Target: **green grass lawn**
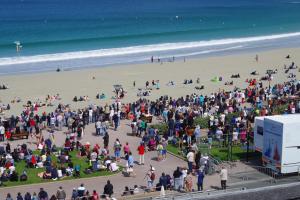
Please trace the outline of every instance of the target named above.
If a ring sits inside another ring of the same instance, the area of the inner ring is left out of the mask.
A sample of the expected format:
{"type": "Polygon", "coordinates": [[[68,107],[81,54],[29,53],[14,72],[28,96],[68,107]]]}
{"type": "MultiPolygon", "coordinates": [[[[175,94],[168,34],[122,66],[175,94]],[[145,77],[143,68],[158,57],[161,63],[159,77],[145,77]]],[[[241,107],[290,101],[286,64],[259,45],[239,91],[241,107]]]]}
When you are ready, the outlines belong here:
{"type": "MultiPolygon", "coordinates": [[[[228,147],[219,147],[217,148],[213,147],[210,152],[211,155],[217,159],[222,160],[228,160],[228,147]]],[[[232,149],[232,156],[231,160],[233,161],[240,160],[244,160],[246,159],[247,151],[239,146],[233,146],[232,149]]],[[[249,158],[252,158],[258,156],[258,153],[254,151],[250,150],[249,153],[249,158]]]]}
{"type": "MultiPolygon", "coordinates": [[[[16,168],[16,172],[17,170],[19,176],[21,175],[24,170],[26,170],[28,178],[27,181],[10,182],[10,181],[5,182],[4,185],[6,187],[22,185],[29,184],[45,183],[50,182],[54,182],[66,180],[76,179],[93,177],[100,176],[106,176],[115,174],[118,172],[114,173],[109,171],[100,171],[94,172],[90,174],[86,174],[82,171],[89,167],[89,163],[87,161],[85,156],[81,158],[75,155],[78,153],[75,151],[69,153],[74,164],[74,166],[78,164],[79,166],[80,164],[80,177],[78,178],[72,177],[74,176],[65,177],[61,179],[54,181],[52,179],[48,180],[43,179],[38,176],[38,173],[43,172],[46,170],[43,168],[26,168],[26,164],[24,160],[15,163],[16,168]]],[[[52,162],[53,161],[57,163],[57,159],[53,154],[52,158],[52,162]]],[[[34,154],[39,154],[39,152],[35,151],[34,154]]],[[[120,168],[119,172],[123,168],[119,166],[120,168]]]]}
{"type": "MultiPolygon", "coordinates": [[[[227,161],[228,159],[228,148],[226,147],[222,147],[218,146],[218,143],[214,142],[211,149],[208,148],[207,144],[205,144],[201,143],[198,147],[199,151],[203,154],[209,154],[218,160],[227,161]]],[[[246,148],[241,148],[241,145],[237,145],[232,147],[232,161],[241,160],[242,160],[246,159],[246,155],[247,153],[246,148]]],[[[170,152],[184,159],[185,159],[184,155],[183,155],[178,147],[171,144],[170,143],[167,147],[168,152],[170,152]]],[[[259,155],[259,153],[252,150],[250,150],[249,153],[249,158],[258,157],[259,155]]]]}
{"type": "Polygon", "coordinates": [[[167,145],[167,151],[171,153],[176,155],[181,156],[181,155],[180,151],[178,147],[171,144],[167,145]]]}

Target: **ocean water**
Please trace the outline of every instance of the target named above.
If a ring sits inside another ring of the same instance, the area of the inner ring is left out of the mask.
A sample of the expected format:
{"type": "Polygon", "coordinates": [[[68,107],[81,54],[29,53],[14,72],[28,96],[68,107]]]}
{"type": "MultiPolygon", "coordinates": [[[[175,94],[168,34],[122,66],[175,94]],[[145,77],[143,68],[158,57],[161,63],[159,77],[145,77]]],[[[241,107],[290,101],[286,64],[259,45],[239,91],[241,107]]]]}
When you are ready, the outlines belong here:
{"type": "Polygon", "coordinates": [[[173,56],[180,57],[212,55],[280,47],[300,46],[300,1],[290,0],[153,0],[6,0],[0,0],[0,74],[30,73],[55,70],[58,66],[65,70],[125,63],[148,62],[151,56],[167,59],[173,56]],[[21,41],[22,51],[16,52],[15,41],[21,41]]]}

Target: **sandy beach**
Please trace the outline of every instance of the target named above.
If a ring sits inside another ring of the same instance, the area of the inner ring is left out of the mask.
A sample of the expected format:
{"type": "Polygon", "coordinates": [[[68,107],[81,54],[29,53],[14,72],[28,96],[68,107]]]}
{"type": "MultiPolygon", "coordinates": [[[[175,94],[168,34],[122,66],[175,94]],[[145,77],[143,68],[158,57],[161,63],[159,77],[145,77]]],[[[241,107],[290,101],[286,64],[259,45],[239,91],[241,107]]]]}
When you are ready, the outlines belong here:
{"type": "MultiPolygon", "coordinates": [[[[121,84],[127,93],[122,102],[131,102],[138,99],[137,94],[139,88],[145,88],[145,81],[149,81],[151,86],[152,80],[159,80],[160,86],[159,90],[153,89],[151,96],[145,97],[154,100],[163,95],[167,95],[176,97],[194,93],[207,95],[212,92],[221,89],[228,90],[232,90],[235,86],[243,88],[247,87],[246,78],[253,78],[259,79],[264,76],[267,69],[278,69],[278,72],[271,83],[272,84],[289,80],[284,72],[283,65],[289,66],[293,61],[297,65],[300,61],[300,48],[291,48],[287,49],[279,49],[262,52],[257,53],[260,59],[256,62],[254,53],[239,54],[195,59],[177,60],[173,62],[155,63],[141,64],[103,67],[83,70],[54,72],[26,75],[0,76],[0,84],[8,85],[10,89],[4,90],[0,90],[0,96],[1,104],[11,104],[11,110],[5,112],[5,116],[18,115],[22,110],[24,105],[29,100],[35,103],[38,99],[44,102],[47,95],[54,95],[59,94],[61,100],[52,101],[55,106],[60,102],[66,104],[71,104],[72,109],[82,108],[91,104],[103,105],[115,101],[110,97],[114,96],[113,87],[114,84],[121,84]],[[72,102],[73,96],[88,96],[90,101],[80,102],[72,102]],[[96,99],[96,93],[105,93],[106,99],[102,100],[96,99]],[[184,79],[192,79],[194,84],[184,85],[183,83],[184,79]],[[224,79],[220,82],[212,82],[211,79],[220,76],[224,79]],[[19,103],[10,103],[16,97],[20,97],[22,101],[19,103]],[[205,85],[204,90],[196,90],[194,86],[205,85]],[[174,81],[175,85],[170,87],[166,85],[170,80],[174,81]],[[249,74],[255,70],[260,74],[255,77],[249,74]],[[240,73],[240,78],[230,78],[232,74],[236,74],[240,73]],[[223,85],[227,81],[233,81],[233,85],[229,86],[223,85]],[[196,79],[200,77],[200,84],[196,84],[196,79]],[[285,58],[289,53],[290,59],[285,58]],[[137,83],[133,88],[133,81],[137,83]]],[[[41,107],[38,112],[47,111],[52,111],[55,107],[41,107]]],[[[299,75],[298,69],[289,71],[299,75]]],[[[268,86],[268,81],[264,81],[264,86],[268,86]]]]}

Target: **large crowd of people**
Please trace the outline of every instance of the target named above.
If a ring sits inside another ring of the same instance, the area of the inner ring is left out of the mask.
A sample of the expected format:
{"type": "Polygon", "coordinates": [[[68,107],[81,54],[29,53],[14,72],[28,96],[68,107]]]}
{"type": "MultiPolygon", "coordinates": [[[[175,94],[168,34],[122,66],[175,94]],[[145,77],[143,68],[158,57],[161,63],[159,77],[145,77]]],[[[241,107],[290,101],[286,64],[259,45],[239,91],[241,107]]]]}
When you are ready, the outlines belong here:
{"type": "MultiPolygon", "coordinates": [[[[37,174],[43,179],[50,179],[54,180],[61,179],[66,176],[80,176],[80,166],[73,164],[70,152],[75,151],[91,165],[85,170],[87,174],[99,170],[118,171],[122,152],[127,163],[125,171],[129,175],[134,175],[133,167],[134,159],[129,143],[122,144],[117,138],[110,146],[109,139],[109,126],[118,131],[121,120],[127,119],[131,121],[132,135],[140,138],[137,151],[139,156],[138,163],[141,165],[145,164],[144,157],[146,151],[157,151],[157,162],[165,160],[167,156],[167,144],[177,145],[187,159],[187,167],[177,167],[172,176],[164,173],[156,180],[153,166],[146,174],[147,189],[151,191],[162,186],[166,189],[171,188],[178,190],[184,189],[188,192],[193,190],[192,176],[197,175],[197,190],[203,190],[203,182],[205,175],[209,173],[209,157],[199,151],[198,146],[202,141],[202,127],[196,122],[197,118],[207,119],[208,131],[205,142],[211,146],[213,140],[218,141],[220,145],[243,143],[248,142],[246,136],[251,130],[251,125],[255,116],[261,116],[286,113],[300,113],[300,103],[299,99],[300,83],[294,80],[283,83],[266,86],[264,80],[247,79],[248,87],[244,89],[236,88],[230,92],[220,91],[208,95],[192,94],[177,98],[162,96],[155,101],[142,98],[134,102],[125,104],[118,99],[111,105],[107,104],[103,106],[91,105],[86,108],[75,111],[68,105],[59,104],[53,112],[38,114],[36,105],[27,106],[20,115],[7,118],[0,118],[0,141],[7,141],[6,146],[0,146],[0,177],[1,184],[7,181],[25,181],[29,178],[25,168],[22,174],[16,172],[16,167],[20,161],[25,161],[27,168],[43,168],[44,172],[37,174]],[[28,133],[30,138],[35,139],[37,152],[28,148],[26,144],[22,144],[12,149],[9,142],[13,134],[19,134],[23,132],[28,133]],[[92,146],[88,143],[84,144],[80,142],[85,133],[85,127],[90,124],[94,124],[96,135],[103,136],[103,145],[99,144],[92,146]],[[149,125],[147,116],[153,116],[166,125],[166,130],[162,132],[154,127],[149,125]],[[66,138],[63,146],[58,148],[55,144],[55,132],[66,130],[66,138]],[[44,138],[42,131],[47,131],[50,138],[44,138]],[[277,108],[285,104],[284,110],[280,111],[277,108]],[[109,152],[109,147],[113,147],[113,152],[109,152]],[[53,162],[53,155],[57,158],[53,162]]],[[[97,192],[89,193],[85,188],[82,194],[83,183],[74,193],[74,199],[81,196],[90,196],[92,200],[100,198],[97,192]]],[[[42,188],[39,194],[26,194],[18,199],[48,199],[39,195],[45,192],[42,188]]],[[[130,195],[138,193],[139,187],[135,186],[131,189],[127,185],[123,195],[130,195]]],[[[221,169],[222,189],[226,188],[227,173],[226,169],[221,169]]],[[[104,194],[113,195],[113,187],[109,181],[104,189],[104,194]]],[[[51,199],[64,199],[63,195],[54,195],[51,199]]],[[[7,200],[11,200],[11,195],[7,194],[7,200]]]]}

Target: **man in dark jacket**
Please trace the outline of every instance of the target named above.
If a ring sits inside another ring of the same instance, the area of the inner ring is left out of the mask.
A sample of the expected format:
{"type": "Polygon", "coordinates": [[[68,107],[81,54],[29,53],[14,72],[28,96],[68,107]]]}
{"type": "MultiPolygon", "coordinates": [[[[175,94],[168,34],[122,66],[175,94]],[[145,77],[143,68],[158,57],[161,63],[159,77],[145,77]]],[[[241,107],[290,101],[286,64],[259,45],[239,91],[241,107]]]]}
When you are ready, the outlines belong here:
{"type": "Polygon", "coordinates": [[[203,184],[204,176],[205,176],[202,169],[199,169],[197,177],[197,181],[198,191],[203,191],[203,184]]]}
{"type": "Polygon", "coordinates": [[[40,192],[38,194],[38,198],[41,200],[48,200],[48,195],[46,191],[45,192],[43,188],[40,188],[40,192]]]}
{"type": "Polygon", "coordinates": [[[110,182],[110,180],[108,180],[106,185],[105,185],[103,194],[106,195],[108,195],[110,198],[113,193],[113,186],[110,182]]]}
{"type": "Polygon", "coordinates": [[[167,189],[168,181],[168,179],[166,175],[164,174],[166,173],[162,173],[162,175],[159,180],[159,186],[164,186],[164,189],[167,189]]]}
{"type": "Polygon", "coordinates": [[[174,182],[174,189],[176,190],[180,190],[182,187],[181,181],[181,177],[182,173],[180,167],[176,167],[178,168],[175,170],[173,174],[174,182]]]}

